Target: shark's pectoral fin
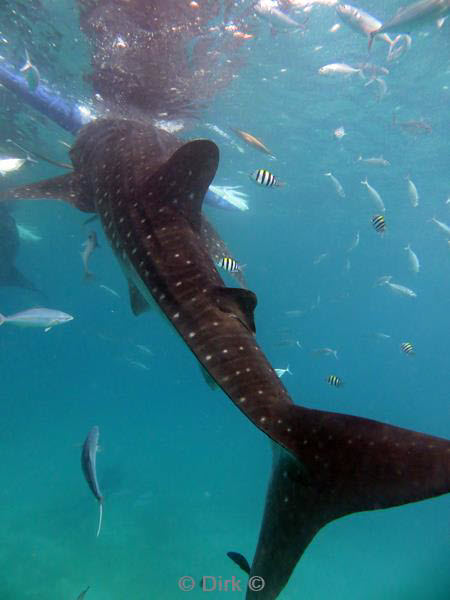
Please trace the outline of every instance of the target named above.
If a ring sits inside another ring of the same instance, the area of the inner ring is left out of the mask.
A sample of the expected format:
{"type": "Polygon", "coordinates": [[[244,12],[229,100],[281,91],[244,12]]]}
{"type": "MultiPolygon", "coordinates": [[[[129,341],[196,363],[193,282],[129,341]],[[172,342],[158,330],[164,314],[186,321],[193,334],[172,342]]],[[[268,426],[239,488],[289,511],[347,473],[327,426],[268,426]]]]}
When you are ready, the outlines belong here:
{"type": "Polygon", "coordinates": [[[213,297],[220,310],[233,316],[241,321],[245,327],[255,333],[254,310],[257,304],[257,298],[255,294],[249,290],[234,288],[216,287],[213,291],[213,297]]]}
{"type": "Polygon", "coordinates": [[[134,315],[138,316],[151,309],[150,305],[135,285],[130,281],[128,281],[129,292],[129,296],[131,309],[134,315]]]}
{"type": "Polygon", "coordinates": [[[0,202],[7,201],[13,199],[54,199],[64,201],[85,212],[95,212],[95,207],[93,197],[82,193],[82,177],[77,172],[44,180],[27,185],[21,186],[4,191],[0,195],[0,202]]]}

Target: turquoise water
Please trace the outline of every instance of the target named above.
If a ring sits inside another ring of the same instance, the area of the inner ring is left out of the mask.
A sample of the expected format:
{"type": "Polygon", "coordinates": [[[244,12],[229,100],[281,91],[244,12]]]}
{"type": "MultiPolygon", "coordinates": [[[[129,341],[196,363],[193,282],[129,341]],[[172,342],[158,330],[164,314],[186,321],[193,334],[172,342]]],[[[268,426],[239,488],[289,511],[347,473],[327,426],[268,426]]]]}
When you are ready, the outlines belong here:
{"type": "MultiPolygon", "coordinates": [[[[185,136],[213,138],[222,150],[217,185],[240,185],[248,195],[249,211],[226,213],[208,207],[207,213],[244,268],[249,287],[257,294],[256,337],[275,368],[290,365],[293,375],[283,379],[296,404],[359,415],[444,437],[448,435],[450,251],[447,239],[429,219],[450,223],[449,139],[450,49],[449,22],[439,30],[432,24],[414,32],[411,49],[396,62],[386,65],[386,44],[376,43],[371,61],[389,68],[387,95],[378,102],[374,84],[365,87],[362,78],[320,78],[317,68],[332,62],[356,63],[366,60],[366,40],[343,25],[335,34],[328,31],[337,20],[332,7],[315,7],[309,18],[307,32],[271,35],[266,24],[258,21],[256,36],[242,47],[247,63],[229,87],[219,94],[185,136]],[[274,161],[235,138],[240,150],[204,124],[214,124],[226,133],[236,126],[262,138],[278,158],[274,161]],[[387,232],[381,238],[369,221],[378,211],[360,183],[366,176],[384,198],[387,232]],[[265,167],[288,185],[278,189],[264,189],[251,182],[247,173],[265,167]],[[434,129],[427,135],[412,135],[391,124],[394,111],[399,121],[427,119],[434,129]],[[416,291],[417,298],[404,297],[374,283],[383,274],[416,291]],[[421,261],[420,273],[411,273],[404,248],[409,242],[421,261]],[[419,207],[410,206],[405,175],[410,174],[420,194],[419,207]],[[379,168],[357,162],[358,156],[384,156],[392,166],[379,168]],[[331,171],[342,183],[347,197],[341,199],[324,173],[331,171]],[[412,341],[417,355],[409,358],[398,347],[402,341],[412,341]],[[329,373],[338,375],[345,383],[339,390],[324,382],[329,373]],[[338,350],[339,360],[312,352],[325,346],[338,350]],[[348,134],[341,140],[333,139],[333,131],[342,125],[348,134]],[[347,252],[359,230],[360,245],[347,252]]],[[[228,550],[240,551],[251,560],[256,545],[271,461],[269,441],[240,414],[222,392],[207,388],[194,359],[180,340],[155,311],[135,319],[129,308],[126,283],[98,224],[83,226],[85,216],[65,204],[43,201],[15,205],[14,219],[41,235],[41,242],[23,241],[17,264],[48,296],[50,306],[72,314],[75,321],[48,332],[4,326],[0,331],[2,366],[0,444],[2,483],[0,490],[0,600],[74,599],[89,584],[86,600],[165,599],[184,597],[177,584],[180,576],[241,576],[226,556],[228,550]],[[102,451],[97,458],[98,478],[105,497],[103,530],[96,539],[98,509],[80,470],[81,445],[93,424],[99,424],[102,451]],[[90,261],[95,280],[85,284],[80,257],[81,245],[91,228],[96,229],[101,246],[90,261]]],[[[393,509],[353,515],[330,524],[317,535],[299,563],[281,599],[441,600],[448,595],[448,498],[442,497],[393,509]]],[[[0,54],[20,67],[25,43],[45,82],[56,85],[64,95],[88,102],[90,91],[82,76],[89,70],[89,44],[77,28],[77,12],[72,1],[6,2],[2,10],[0,54]]],[[[57,141],[74,139],[5,91],[0,89],[1,144],[10,137],[60,160],[67,160],[66,148],[57,141]]],[[[38,298],[28,291],[0,287],[0,311],[6,315],[38,304],[38,298]]],[[[2,188],[62,173],[40,161],[0,180],[2,188]]],[[[392,2],[366,2],[364,8],[382,17],[393,12],[392,2]]]]}

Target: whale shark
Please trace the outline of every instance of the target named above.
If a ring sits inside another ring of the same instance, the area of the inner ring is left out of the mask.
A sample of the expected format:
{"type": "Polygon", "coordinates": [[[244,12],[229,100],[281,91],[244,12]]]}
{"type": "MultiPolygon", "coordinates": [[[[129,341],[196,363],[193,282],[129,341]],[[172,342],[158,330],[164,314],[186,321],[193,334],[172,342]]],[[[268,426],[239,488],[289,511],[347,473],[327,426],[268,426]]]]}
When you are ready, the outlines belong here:
{"type": "Polygon", "coordinates": [[[279,596],[305,550],[318,531],[328,523],[351,513],[392,507],[437,496],[450,491],[450,441],[357,416],[311,409],[294,403],[257,342],[254,313],[257,303],[256,295],[248,289],[227,287],[213,262],[202,232],[202,201],[219,165],[219,150],[213,141],[201,139],[182,143],[171,134],[150,124],[131,119],[105,118],[90,123],[81,130],[70,152],[74,171],[64,176],[9,190],[0,195],[0,201],[10,198],[52,198],[64,200],[83,211],[97,213],[111,247],[128,281],[133,312],[138,315],[151,303],[156,303],[205,371],[254,425],[272,440],[273,464],[257,548],[251,566],[250,577],[263,577],[264,589],[247,589],[246,599],[272,600],[279,596]]]}

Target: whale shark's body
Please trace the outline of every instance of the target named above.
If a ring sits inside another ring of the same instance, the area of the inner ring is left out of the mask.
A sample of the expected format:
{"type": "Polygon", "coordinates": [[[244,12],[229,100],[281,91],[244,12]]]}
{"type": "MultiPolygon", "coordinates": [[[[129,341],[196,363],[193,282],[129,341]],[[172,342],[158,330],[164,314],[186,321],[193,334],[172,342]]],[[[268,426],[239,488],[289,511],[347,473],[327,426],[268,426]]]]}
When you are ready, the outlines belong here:
{"type": "Polygon", "coordinates": [[[447,493],[450,487],[450,444],[446,440],[354,416],[309,409],[295,405],[256,341],[253,311],[256,305],[256,297],[251,291],[225,286],[211,258],[202,233],[202,200],[218,166],[219,154],[216,145],[208,140],[196,140],[183,145],[171,135],[150,125],[123,119],[99,119],[82,130],[71,151],[74,173],[10,191],[7,197],[52,197],[64,199],[82,210],[98,213],[110,244],[130,284],[130,294],[135,314],[141,313],[147,303],[155,301],[203,367],[243,413],[275,443],[273,469],[259,541],[250,574],[263,577],[266,586],[260,591],[247,590],[247,599],[272,600],[279,595],[301,555],[319,529],[332,520],[354,512],[390,507],[447,493]]]}

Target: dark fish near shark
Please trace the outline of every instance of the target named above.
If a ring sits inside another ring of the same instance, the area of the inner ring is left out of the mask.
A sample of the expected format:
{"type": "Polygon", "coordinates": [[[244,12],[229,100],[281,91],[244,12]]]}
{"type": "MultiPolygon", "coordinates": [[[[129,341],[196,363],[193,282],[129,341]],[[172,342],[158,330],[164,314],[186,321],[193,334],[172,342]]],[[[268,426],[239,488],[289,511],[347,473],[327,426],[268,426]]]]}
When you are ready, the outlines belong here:
{"type": "Polygon", "coordinates": [[[99,518],[98,527],[96,535],[98,537],[100,533],[102,523],[103,503],[103,496],[100,490],[97,478],[96,469],[96,456],[98,449],[99,430],[98,426],[94,426],[89,432],[83,445],[81,457],[81,464],[84,475],[89,487],[99,504],[99,518]]]}
{"type": "Polygon", "coordinates": [[[34,284],[18,270],[15,265],[15,261],[19,251],[20,241],[18,229],[14,218],[5,205],[0,205],[0,286],[13,286],[22,288],[33,291],[38,291],[34,284]]]}
{"type": "MultiPolygon", "coordinates": [[[[155,301],[203,367],[244,414],[273,441],[273,468],[259,540],[250,574],[263,577],[266,585],[262,591],[247,590],[248,599],[270,600],[278,597],[306,548],[317,532],[330,521],[351,513],[400,505],[447,493],[450,488],[450,444],[447,440],[354,416],[310,409],[293,403],[282,383],[255,340],[254,309],[258,300],[250,290],[226,288],[204,243],[201,233],[201,212],[203,197],[218,167],[219,153],[215,144],[206,140],[191,141],[167,153],[167,136],[150,125],[128,120],[100,119],[82,129],[71,152],[74,172],[62,178],[25,187],[26,195],[34,197],[45,190],[46,197],[63,197],[80,209],[98,213],[106,236],[129,281],[130,288],[143,306],[150,301],[155,301]]],[[[10,192],[17,198],[21,191],[10,192]]]]}

